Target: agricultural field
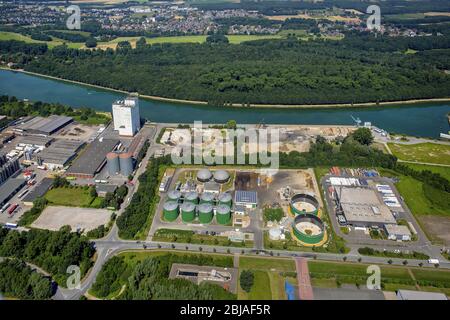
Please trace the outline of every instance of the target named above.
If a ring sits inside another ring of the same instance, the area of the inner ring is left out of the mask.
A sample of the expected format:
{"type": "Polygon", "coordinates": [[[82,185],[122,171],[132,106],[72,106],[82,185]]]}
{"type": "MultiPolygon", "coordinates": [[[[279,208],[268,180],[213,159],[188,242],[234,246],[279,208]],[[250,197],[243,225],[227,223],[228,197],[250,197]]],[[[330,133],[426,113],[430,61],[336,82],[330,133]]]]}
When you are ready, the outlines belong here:
{"type": "Polygon", "coordinates": [[[393,143],[388,143],[389,148],[395,156],[401,160],[419,162],[429,163],[450,165],[450,145],[437,144],[433,143],[422,143],[410,145],[406,145],[393,143]]]}
{"type": "Polygon", "coordinates": [[[295,285],[297,284],[296,275],[296,269],[294,260],[289,259],[265,258],[259,258],[241,257],[239,260],[239,269],[241,273],[244,270],[251,270],[254,274],[254,284],[249,293],[245,292],[239,285],[238,294],[238,298],[243,299],[256,300],[260,299],[277,300],[283,300],[287,298],[284,290],[285,282],[286,281],[295,285]]]}

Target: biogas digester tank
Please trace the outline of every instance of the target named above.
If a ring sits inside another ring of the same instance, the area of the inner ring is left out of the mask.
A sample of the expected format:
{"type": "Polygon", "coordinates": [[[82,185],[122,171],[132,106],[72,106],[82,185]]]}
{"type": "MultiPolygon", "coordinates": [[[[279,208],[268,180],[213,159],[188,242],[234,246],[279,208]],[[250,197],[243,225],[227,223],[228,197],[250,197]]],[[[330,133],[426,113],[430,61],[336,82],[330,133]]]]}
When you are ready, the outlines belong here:
{"type": "Polygon", "coordinates": [[[192,191],[187,193],[186,193],[184,198],[184,202],[189,202],[194,204],[198,204],[198,193],[194,191],[192,191]]]}
{"type": "Polygon", "coordinates": [[[194,204],[190,202],[184,202],[181,206],[181,214],[183,222],[192,222],[195,218],[195,211],[196,207],[195,204],[194,204]]]}
{"type": "Polygon", "coordinates": [[[212,204],[206,203],[202,203],[204,204],[201,204],[197,207],[199,220],[202,223],[209,223],[212,221],[213,217],[213,208],[212,204]]]}
{"type": "Polygon", "coordinates": [[[232,197],[230,193],[221,193],[220,195],[219,193],[218,200],[219,204],[223,204],[228,206],[231,207],[232,203],[232,197]]]}
{"type": "Polygon", "coordinates": [[[173,221],[176,219],[177,219],[179,212],[179,207],[177,202],[173,201],[168,201],[164,204],[163,209],[164,219],[168,221],[173,221]]]}
{"type": "Polygon", "coordinates": [[[229,206],[221,204],[219,204],[216,209],[216,220],[218,224],[224,225],[229,224],[231,217],[231,211],[229,206]]]}
{"type": "Polygon", "coordinates": [[[208,203],[212,204],[214,200],[214,194],[209,192],[203,192],[200,198],[200,203],[208,203]]]}

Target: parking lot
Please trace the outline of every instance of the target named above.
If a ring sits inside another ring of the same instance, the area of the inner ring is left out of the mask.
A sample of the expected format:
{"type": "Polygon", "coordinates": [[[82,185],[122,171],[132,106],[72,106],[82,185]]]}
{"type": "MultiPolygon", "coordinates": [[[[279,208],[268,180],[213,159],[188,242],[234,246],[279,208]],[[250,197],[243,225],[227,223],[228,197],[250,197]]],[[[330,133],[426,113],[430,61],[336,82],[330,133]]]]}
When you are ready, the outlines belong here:
{"type": "Polygon", "coordinates": [[[47,206],[37,220],[31,225],[34,228],[44,229],[56,231],[58,230],[63,226],[69,225],[72,229],[72,231],[83,230],[86,232],[94,229],[102,225],[106,225],[110,220],[112,212],[106,209],[79,208],[75,207],[47,206]]]}

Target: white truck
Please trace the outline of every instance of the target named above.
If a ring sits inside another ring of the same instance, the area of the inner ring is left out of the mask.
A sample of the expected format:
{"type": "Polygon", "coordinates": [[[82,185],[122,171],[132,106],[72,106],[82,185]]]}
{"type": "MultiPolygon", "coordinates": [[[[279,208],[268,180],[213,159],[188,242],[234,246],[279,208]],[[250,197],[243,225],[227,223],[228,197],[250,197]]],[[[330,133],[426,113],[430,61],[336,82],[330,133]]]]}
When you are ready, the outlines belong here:
{"type": "Polygon", "coordinates": [[[428,263],[430,264],[437,265],[435,264],[439,265],[439,263],[440,263],[438,259],[436,259],[430,258],[432,259],[428,259],[428,263]]]}

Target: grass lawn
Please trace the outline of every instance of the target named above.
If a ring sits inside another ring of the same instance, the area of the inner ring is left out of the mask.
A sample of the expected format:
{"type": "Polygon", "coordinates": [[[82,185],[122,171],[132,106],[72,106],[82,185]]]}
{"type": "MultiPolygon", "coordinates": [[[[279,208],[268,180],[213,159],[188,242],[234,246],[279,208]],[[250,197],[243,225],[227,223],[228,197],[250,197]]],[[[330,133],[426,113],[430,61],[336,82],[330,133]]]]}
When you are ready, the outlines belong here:
{"type": "Polygon", "coordinates": [[[388,143],[388,145],[394,155],[398,157],[399,159],[407,161],[424,162],[428,163],[443,164],[450,165],[450,145],[446,145],[430,143],[423,143],[411,145],[404,145],[393,143],[388,143]]]}
{"type": "Polygon", "coordinates": [[[267,272],[262,271],[254,271],[254,283],[249,293],[245,292],[239,285],[238,292],[238,300],[271,300],[272,296],[271,285],[269,276],[267,272]]]}
{"type": "Polygon", "coordinates": [[[415,164],[405,163],[403,164],[417,171],[422,171],[426,170],[439,174],[448,180],[450,180],[450,167],[439,166],[429,165],[415,164]]]}
{"type": "Polygon", "coordinates": [[[81,207],[90,207],[92,202],[96,199],[91,197],[89,190],[86,190],[82,188],[54,188],[45,193],[45,197],[51,204],[56,205],[64,206],[81,207]]]}

